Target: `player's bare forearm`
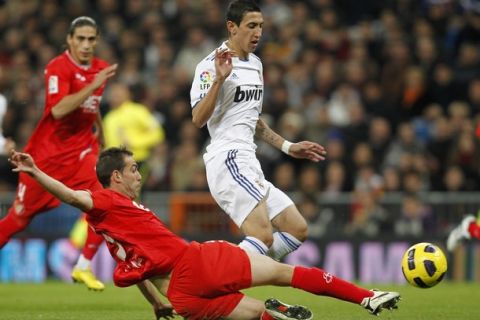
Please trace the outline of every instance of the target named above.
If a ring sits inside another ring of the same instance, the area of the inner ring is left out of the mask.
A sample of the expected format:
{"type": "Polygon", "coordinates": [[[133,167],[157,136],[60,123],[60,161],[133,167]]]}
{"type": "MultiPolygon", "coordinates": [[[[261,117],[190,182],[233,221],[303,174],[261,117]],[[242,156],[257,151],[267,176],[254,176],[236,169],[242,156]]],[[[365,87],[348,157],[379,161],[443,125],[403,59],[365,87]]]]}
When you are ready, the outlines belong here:
{"type": "Polygon", "coordinates": [[[163,303],[159,296],[158,291],[154,284],[149,280],[145,280],[137,284],[137,286],[144,296],[149,302],[152,306],[154,310],[157,319],[166,318],[166,319],[173,318],[174,314],[174,310],[170,304],[163,303]]]}
{"type": "Polygon", "coordinates": [[[83,89],[76,93],[66,96],[52,108],[51,112],[54,119],[60,119],[66,116],[75,110],[91,95],[92,95],[96,88],[95,88],[91,85],[84,87],[83,89]]]}
{"type": "Polygon", "coordinates": [[[9,159],[14,167],[13,171],[18,172],[23,172],[28,174],[50,193],[63,202],[67,203],[80,209],[83,211],[88,211],[92,209],[93,203],[91,196],[88,192],[81,190],[76,191],[64,185],[64,184],[48,175],[36,166],[33,159],[29,154],[12,151],[11,155],[9,159]]]}
{"type": "Polygon", "coordinates": [[[255,136],[260,139],[270,144],[276,148],[281,150],[291,156],[295,158],[302,159],[307,159],[316,162],[320,161],[325,160],[326,152],[325,148],[317,143],[309,141],[302,141],[294,143],[285,140],[285,139],[275,132],[260,118],[257,122],[255,136]],[[283,146],[284,143],[288,144],[287,146],[283,146]]]}
{"type": "Polygon", "coordinates": [[[82,104],[88,97],[92,95],[94,91],[107,81],[110,77],[114,76],[118,65],[114,64],[107,67],[98,73],[92,83],[91,83],[78,92],[64,97],[53,107],[51,111],[52,115],[55,119],[60,119],[64,117],[72,112],[82,104]]]}
{"type": "Polygon", "coordinates": [[[143,295],[149,302],[152,306],[159,306],[163,305],[163,304],[158,295],[158,292],[155,286],[148,280],[145,280],[137,284],[137,286],[143,295]]]}
{"type": "Polygon", "coordinates": [[[256,127],[255,136],[259,139],[264,141],[276,148],[280,150],[282,144],[285,139],[275,132],[260,118],[257,122],[256,127]]]}
{"type": "Polygon", "coordinates": [[[209,90],[205,97],[201,100],[197,104],[192,110],[192,121],[195,126],[199,128],[203,127],[207,122],[210,118],[213,113],[219,93],[223,84],[224,80],[217,79],[213,81],[212,85],[209,90]]]}

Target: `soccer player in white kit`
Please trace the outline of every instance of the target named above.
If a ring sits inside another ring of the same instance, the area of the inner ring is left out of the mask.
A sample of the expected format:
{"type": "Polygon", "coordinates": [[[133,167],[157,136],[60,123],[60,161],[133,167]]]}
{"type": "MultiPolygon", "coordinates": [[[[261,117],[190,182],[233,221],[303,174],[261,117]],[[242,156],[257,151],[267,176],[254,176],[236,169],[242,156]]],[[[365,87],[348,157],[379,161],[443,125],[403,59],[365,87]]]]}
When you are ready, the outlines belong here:
{"type": "Polygon", "coordinates": [[[258,57],[252,53],[256,48],[262,35],[263,19],[260,9],[253,0],[236,0],[229,4],[226,24],[229,35],[229,39],[197,65],[191,91],[192,121],[199,128],[207,124],[211,140],[204,155],[208,184],[213,197],[219,205],[231,218],[246,236],[239,245],[245,250],[257,252],[279,259],[298,248],[307,236],[307,223],[289,197],[269,182],[265,178],[255,154],[254,136],[263,140],[293,157],[309,159],[316,162],[324,159],[325,149],[317,143],[306,141],[291,143],[273,131],[260,117],[264,92],[262,63],[258,57]]]}

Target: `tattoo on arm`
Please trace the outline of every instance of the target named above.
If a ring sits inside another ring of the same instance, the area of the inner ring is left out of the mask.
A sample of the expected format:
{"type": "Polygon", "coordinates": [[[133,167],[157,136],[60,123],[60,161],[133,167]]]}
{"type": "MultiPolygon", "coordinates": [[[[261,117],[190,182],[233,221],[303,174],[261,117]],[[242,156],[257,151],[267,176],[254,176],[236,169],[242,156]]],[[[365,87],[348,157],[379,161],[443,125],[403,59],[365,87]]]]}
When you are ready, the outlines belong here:
{"type": "Polygon", "coordinates": [[[263,120],[259,119],[257,122],[255,135],[257,138],[262,140],[275,147],[276,148],[280,149],[282,143],[284,139],[270,128],[263,120]]]}

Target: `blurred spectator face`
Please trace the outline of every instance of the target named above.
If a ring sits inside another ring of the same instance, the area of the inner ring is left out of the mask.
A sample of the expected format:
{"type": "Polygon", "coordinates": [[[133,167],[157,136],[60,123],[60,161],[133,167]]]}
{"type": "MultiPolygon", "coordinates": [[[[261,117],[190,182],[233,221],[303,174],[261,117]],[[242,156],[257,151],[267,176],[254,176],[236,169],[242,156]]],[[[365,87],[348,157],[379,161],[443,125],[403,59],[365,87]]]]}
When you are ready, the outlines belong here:
{"type": "Polygon", "coordinates": [[[73,58],[77,63],[85,65],[90,64],[93,57],[95,48],[97,44],[97,29],[91,26],[84,26],[78,27],[74,30],[72,35],[69,34],[67,37],[67,41],[69,48],[69,50],[73,58]]]}
{"type": "Polygon", "coordinates": [[[307,221],[314,221],[317,216],[319,213],[319,208],[317,204],[314,200],[309,197],[303,197],[301,201],[298,204],[298,208],[301,213],[307,221]]]}
{"type": "Polygon", "coordinates": [[[361,61],[357,61],[351,60],[345,65],[345,77],[346,81],[356,87],[359,87],[366,81],[367,77],[366,71],[364,67],[365,66],[361,64],[361,61]]]}
{"type": "Polygon", "coordinates": [[[416,67],[410,67],[407,71],[407,72],[405,76],[405,83],[406,87],[412,89],[419,88],[423,87],[424,83],[424,74],[423,72],[420,68],[416,67]]]}
{"type": "Polygon", "coordinates": [[[302,115],[292,111],[288,111],[283,114],[279,120],[279,133],[287,139],[290,140],[298,140],[302,133],[305,126],[305,121],[302,115]]]}
{"type": "Polygon", "coordinates": [[[295,172],[292,164],[288,162],[284,162],[275,167],[273,175],[274,185],[280,189],[286,191],[293,191],[295,186],[294,184],[295,180],[295,172]]]}
{"type": "Polygon", "coordinates": [[[403,123],[399,126],[399,130],[398,134],[400,141],[404,144],[410,144],[414,142],[415,140],[415,133],[411,124],[409,123],[403,123]]]}
{"type": "Polygon", "coordinates": [[[403,182],[404,190],[407,192],[414,194],[419,192],[422,191],[423,187],[423,183],[418,173],[414,172],[409,172],[404,175],[403,182]]]}
{"type": "Polygon", "coordinates": [[[376,117],[371,121],[370,125],[369,134],[369,140],[374,143],[377,142],[385,142],[389,140],[391,136],[391,132],[390,125],[386,119],[380,117],[376,117]]]}
{"type": "Polygon", "coordinates": [[[417,40],[416,47],[416,54],[420,61],[423,62],[427,63],[431,63],[435,60],[436,56],[436,52],[437,52],[435,44],[432,38],[422,37],[417,40]]]}
{"type": "Polygon", "coordinates": [[[448,107],[448,113],[450,117],[450,124],[455,132],[460,132],[464,129],[467,122],[469,122],[469,106],[465,102],[461,101],[453,101],[448,107]]]}
{"type": "Polygon", "coordinates": [[[439,141],[448,138],[452,135],[452,127],[449,123],[448,119],[445,117],[439,117],[439,118],[435,120],[434,124],[433,135],[435,140],[439,141]]]}
{"type": "Polygon", "coordinates": [[[352,44],[352,46],[350,50],[350,59],[360,62],[368,60],[368,52],[367,47],[365,43],[360,41],[357,41],[352,44]]]}
{"type": "Polygon", "coordinates": [[[403,41],[402,41],[396,40],[398,41],[392,41],[391,43],[387,44],[387,49],[389,58],[395,63],[405,63],[409,61],[410,57],[410,51],[407,44],[403,41]]]}
{"type": "Polygon", "coordinates": [[[408,197],[404,197],[404,199],[402,207],[402,212],[403,216],[412,219],[419,217],[423,214],[423,212],[421,204],[416,198],[411,196],[406,196],[408,197]]]}
{"type": "Polygon", "coordinates": [[[308,194],[313,194],[319,192],[321,187],[320,184],[320,179],[319,172],[316,167],[312,166],[308,166],[303,168],[302,168],[299,179],[299,189],[303,192],[307,193],[308,194]]]}
{"type": "Polygon", "coordinates": [[[436,104],[431,104],[427,106],[423,114],[424,118],[429,121],[432,122],[442,117],[442,108],[440,105],[436,104]]]}
{"type": "Polygon", "coordinates": [[[401,187],[400,182],[400,176],[398,170],[392,167],[387,167],[383,172],[384,186],[384,190],[387,192],[391,192],[400,191],[401,187]]]}
{"type": "Polygon", "coordinates": [[[328,154],[328,158],[330,161],[337,160],[343,160],[345,153],[345,148],[343,143],[342,140],[338,139],[329,139],[327,143],[327,147],[326,147],[328,154]]]}
{"type": "Polygon", "coordinates": [[[338,191],[342,191],[342,188],[345,182],[345,179],[346,175],[344,166],[340,163],[340,162],[336,161],[334,162],[330,162],[326,170],[326,188],[333,187],[337,187],[338,191]]]}
{"type": "Polygon", "coordinates": [[[479,55],[478,50],[476,45],[471,43],[463,43],[460,47],[458,61],[460,66],[465,66],[463,67],[475,65],[479,60],[479,55]]]}
{"type": "Polygon", "coordinates": [[[414,32],[417,38],[424,37],[430,37],[434,36],[434,32],[432,27],[426,19],[419,18],[418,17],[414,23],[414,32]]]}
{"type": "Polygon", "coordinates": [[[400,155],[399,166],[400,170],[403,172],[413,169],[414,165],[413,161],[414,157],[411,153],[405,152],[400,155]]]}
{"type": "Polygon", "coordinates": [[[369,145],[365,143],[360,143],[355,146],[352,157],[356,167],[358,168],[364,166],[369,165],[373,163],[373,156],[372,151],[369,145]]]}
{"type": "Polygon", "coordinates": [[[453,74],[452,70],[448,65],[444,64],[441,63],[436,66],[434,70],[434,81],[440,85],[446,85],[450,83],[453,79],[453,74]]]}
{"type": "MultiPolygon", "coordinates": [[[[471,81],[469,85],[469,98],[473,105],[480,106],[480,79],[475,79],[471,81]]],[[[480,110],[475,110],[475,112],[476,112],[480,111],[480,110]]]]}
{"type": "Polygon", "coordinates": [[[109,94],[110,106],[112,108],[116,108],[118,107],[125,102],[129,100],[130,100],[131,97],[129,88],[125,84],[117,82],[110,85],[110,90],[109,94]]]}
{"type": "Polygon", "coordinates": [[[460,168],[456,166],[453,166],[448,168],[444,176],[444,181],[445,189],[448,191],[462,191],[463,188],[465,184],[465,177],[463,172],[460,168]]]}

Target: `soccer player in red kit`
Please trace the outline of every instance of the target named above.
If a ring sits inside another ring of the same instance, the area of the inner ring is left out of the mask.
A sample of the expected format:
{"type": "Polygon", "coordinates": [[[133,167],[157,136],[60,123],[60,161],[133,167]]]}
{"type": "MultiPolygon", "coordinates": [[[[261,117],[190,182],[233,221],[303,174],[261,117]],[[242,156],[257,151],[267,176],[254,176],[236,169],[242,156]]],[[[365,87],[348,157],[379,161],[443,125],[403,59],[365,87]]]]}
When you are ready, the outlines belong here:
{"type": "MultiPolygon", "coordinates": [[[[72,188],[99,190],[101,186],[96,178],[95,166],[99,150],[99,141],[101,134],[99,106],[107,79],[114,75],[117,67],[95,57],[94,50],[98,40],[99,30],[94,20],[88,17],[79,17],[72,21],[67,37],[68,49],[48,63],[45,70],[45,109],[41,119],[25,147],[25,151],[33,155],[41,169],[72,188]]],[[[59,206],[60,201],[47,192],[36,182],[27,175],[20,173],[16,197],[5,218],[0,221],[0,248],[4,246],[14,234],[25,229],[34,216],[49,209],[59,206]]],[[[72,275],[74,281],[83,282],[91,289],[104,290],[104,284],[97,280],[90,270],[90,262],[104,238],[89,230],[85,246],[72,275]]]]}
{"type": "MultiPolygon", "coordinates": [[[[384,308],[395,309],[400,297],[399,293],[366,290],[320,269],[286,265],[261,254],[245,251],[236,245],[223,241],[192,242],[187,243],[167,229],[152,211],[134,201],[140,190],[141,177],[131,152],[123,148],[110,148],[101,153],[96,167],[97,177],[104,188],[96,191],[71,189],[43,172],[36,166],[32,157],[25,153],[12,152],[10,160],[15,167],[14,171],[26,173],[51,193],[63,201],[77,207],[86,212],[89,224],[106,239],[111,254],[118,263],[114,272],[114,281],[117,286],[123,287],[137,284],[151,283],[166,296],[171,304],[160,306],[166,319],[173,314],[172,307],[180,315],[191,320],[212,319],[312,319],[312,314],[307,308],[300,306],[290,306],[273,299],[263,302],[244,295],[240,290],[251,287],[265,285],[290,286],[318,295],[325,295],[361,305],[373,314],[377,314],[384,308]]],[[[149,295],[142,291],[147,299],[152,302],[149,295]]]]}

